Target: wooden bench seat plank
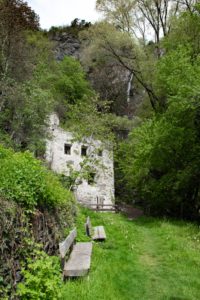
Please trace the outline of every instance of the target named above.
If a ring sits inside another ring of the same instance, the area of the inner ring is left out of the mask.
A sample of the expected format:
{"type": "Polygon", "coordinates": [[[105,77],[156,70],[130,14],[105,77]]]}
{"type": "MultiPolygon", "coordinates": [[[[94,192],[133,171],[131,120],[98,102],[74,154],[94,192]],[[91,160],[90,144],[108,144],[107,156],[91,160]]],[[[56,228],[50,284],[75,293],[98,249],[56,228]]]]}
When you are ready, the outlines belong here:
{"type": "Polygon", "coordinates": [[[94,240],[104,241],[106,239],[106,235],[105,231],[104,226],[100,226],[92,227],[92,225],[89,217],[88,216],[85,224],[86,232],[86,234],[94,240]]]}
{"type": "Polygon", "coordinates": [[[98,226],[94,227],[94,235],[92,237],[93,240],[105,240],[106,238],[106,236],[105,231],[103,226],[98,226]]]}
{"type": "Polygon", "coordinates": [[[90,242],[85,242],[83,243],[77,243],[74,247],[69,259],[65,264],[63,273],[65,277],[78,277],[83,276],[87,274],[90,268],[91,261],[92,247],[92,243],[90,242]]]}
{"type": "Polygon", "coordinates": [[[66,254],[70,248],[73,244],[76,238],[77,234],[77,230],[75,229],[73,230],[72,230],[65,240],[63,242],[59,243],[59,250],[61,258],[64,258],[66,254]]]}

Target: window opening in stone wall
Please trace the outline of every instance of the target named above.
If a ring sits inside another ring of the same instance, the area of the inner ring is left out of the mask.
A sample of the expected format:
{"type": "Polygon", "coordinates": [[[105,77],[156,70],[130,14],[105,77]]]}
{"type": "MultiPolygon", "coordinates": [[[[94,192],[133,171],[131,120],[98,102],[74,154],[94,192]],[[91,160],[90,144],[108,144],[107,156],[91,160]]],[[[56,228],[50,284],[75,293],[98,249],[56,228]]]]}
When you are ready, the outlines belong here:
{"type": "Polygon", "coordinates": [[[87,147],[86,146],[82,146],[81,149],[81,156],[87,156],[87,147]]]}
{"type": "Polygon", "coordinates": [[[95,179],[96,173],[92,172],[90,174],[89,172],[88,179],[88,184],[91,185],[95,184],[95,179]]]}
{"type": "Polygon", "coordinates": [[[102,157],[103,155],[103,151],[99,149],[98,152],[98,156],[102,157]]]}
{"type": "Polygon", "coordinates": [[[64,152],[66,155],[70,155],[71,153],[71,145],[69,144],[65,144],[64,147],[64,152]]]}

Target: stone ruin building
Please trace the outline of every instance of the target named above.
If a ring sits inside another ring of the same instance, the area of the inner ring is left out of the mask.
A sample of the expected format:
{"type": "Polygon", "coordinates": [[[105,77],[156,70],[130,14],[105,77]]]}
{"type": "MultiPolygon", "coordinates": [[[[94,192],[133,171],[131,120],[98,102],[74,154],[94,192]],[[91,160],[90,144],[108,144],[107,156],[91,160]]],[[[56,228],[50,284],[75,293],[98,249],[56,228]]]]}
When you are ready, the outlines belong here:
{"type": "Polygon", "coordinates": [[[79,202],[87,206],[96,205],[102,208],[107,207],[107,208],[114,203],[114,176],[113,155],[112,151],[107,148],[99,141],[88,138],[83,140],[82,142],[75,140],[72,133],[66,131],[59,126],[59,117],[55,114],[50,115],[50,130],[52,137],[47,141],[46,154],[46,159],[51,169],[57,173],[69,176],[71,171],[80,171],[81,175],[82,165],[86,160],[89,165],[90,173],[88,174],[88,178],[83,177],[77,178],[74,188],[74,193],[78,201],[79,202]]]}

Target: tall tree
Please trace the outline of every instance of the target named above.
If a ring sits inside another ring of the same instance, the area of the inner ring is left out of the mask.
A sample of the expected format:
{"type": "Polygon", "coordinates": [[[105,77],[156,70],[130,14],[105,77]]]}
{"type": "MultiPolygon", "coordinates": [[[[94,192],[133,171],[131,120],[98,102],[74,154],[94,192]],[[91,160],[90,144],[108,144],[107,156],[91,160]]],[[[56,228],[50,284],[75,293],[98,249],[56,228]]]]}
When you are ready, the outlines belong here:
{"type": "Polygon", "coordinates": [[[199,218],[200,198],[200,183],[199,179],[200,147],[200,77],[199,48],[200,6],[198,4],[192,11],[188,10],[177,17],[173,22],[173,27],[167,38],[163,41],[165,46],[166,52],[157,63],[156,73],[156,88],[160,97],[164,96],[167,100],[168,105],[165,111],[161,114],[157,114],[150,120],[145,121],[142,125],[133,130],[127,142],[123,144],[119,158],[119,164],[129,187],[135,189],[141,199],[146,203],[146,207],[153,213],[183,217],[188,218],[199,218]]]}
{"type": "MultiPolygon", "coordinates": [[[[136,81],[146,92],[149,97],[151,104],[153,109],[156,109],[159,103],[159,100],[156,95],[149,80],[149,73],[144,69],[143,63],[145,60],[145,56],[143,50],[135,40],[127,32],[123,32],[118,30],[112,25],[106,22],[102,22],[92,27],[85,33],[84,38],[87,37],[86,41],[86,46],[83,57],[86,63],[92,67],[96,67],[98,64],[103,65],[108,64],[118,68],[121,67],[125,72],[123,80],[127,86],[127,91],[130,91],[130,80],[131,82],[134,76],[135,83],[136,81]]],[[[130,94],[125,92],[125,97],[128,103],[130,99],[130,94]]],[[[153,69],[151,71],[151,77],[153,73],[153,69]]],[[[153,68],[153,64],[150,66],[153,68]]]]}
{"type": "Polygon", "coordinates": [[[103,13],[107,20],[111,21],[115,25],[122,30],[131,33],[133,33],[137,36],[142,37],[144,41],[148,41],[149,37],[153,35],[154,40],[157,45],[160,41],[161,37],[165,36],[169,33],[171,26],[171,22],[172,16],[176,16],[179,12],[186,9],[187,10],[192,11],[194,6],[199,1],[195,0],[97,0],[96,5],[97,10],[103,13]]]}
{"type": "Polygon", "coordinates": [[[17,79],[21,78],[23,72],[22,70],[24,67],[24,62],[27,54],[25,50],[26,50],[23,34],[25,30],[35,30],[39,29],[39,19],[33,10],[29,7],[27,3],[21,0],[1,0],[0,3],[0,79],[4,79],[8,76],[13,76],[17,79]],[[19,70],[21,70],[21,75],[19,71],[19,70]]]}
{"type": "Polygon", "coordinates": [[[97,0],[96,3],[96,7],[98,11],[103,12],[103,13],[107,20],[108,20],[112,21],[110,22],[116,25],[118,29],[120,29],[125,32],[132,33],[134,24],[133,19],[133,11],[135,10],[136,4],[136,0],[97,0]]]}
{"type": "Polygon", "coordinates": [[[0,107],[1,111],[0,116],[0,128],[1,142],[5,142],[6,145],[12,146],[16,149],[29,149],[33,151],[39,153],[41,148],[43,147],[46,127],[46,121],[48,114],[52,111],[54,102],[51,90],[55,69],[53,59],[50,52],[51,46],[48,40],[43,36],[41,32],[29,32],[26,38],[26,43],[24,43],[24,47],[26,47],[29,54],[21,63],[22,65],[26,65],[28,76],[24,74],[23,80],[14,77],[18,74],[13,71],[10,75],[0,81],[0,88],[1,92],[0,97],[0,107]]]}
{"type": "Polygon", "coordinates": [[[21,0],[0,0],[0,113],[0,129],[1,141],[11,145],[18,149],[31,149],[32,151],[41,148],[41,142],[45,134],[45,123],[46,117],[50,110],[52,101],[52,97],[47,86],[44,82],[44,78],[48,77],[51,63],[49,42],[39,32],[39,19],[35,12],[29,7],[27,3],[21,0]]]}

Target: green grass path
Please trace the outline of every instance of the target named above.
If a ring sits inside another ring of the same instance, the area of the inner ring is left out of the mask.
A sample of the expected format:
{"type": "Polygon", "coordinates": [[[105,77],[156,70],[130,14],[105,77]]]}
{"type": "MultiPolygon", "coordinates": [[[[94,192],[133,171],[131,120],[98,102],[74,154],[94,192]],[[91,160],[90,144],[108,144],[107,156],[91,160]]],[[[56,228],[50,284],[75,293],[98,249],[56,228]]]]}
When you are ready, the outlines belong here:
{"type": "Polygon", "coordinates": [[[120,215],[109,213],[95,213],[82,210],[78,220],[78,234],[80,242],[86,240],[84,230],[84,223],[87,215],[90,215],[93,225],[104,225],[106,230],[107,238],[106,242],[93,244],[92,263],[89,275],[83,279],[67,281],[63,288],[63,299],[90,300],[119,300],[123,299],[132,300],[156,300],[160,299],[181,300],[200,300],[200,235],[198,227],[189,223],[169,221],[143,217],[134,221],[130,221],[120,215]]]}

